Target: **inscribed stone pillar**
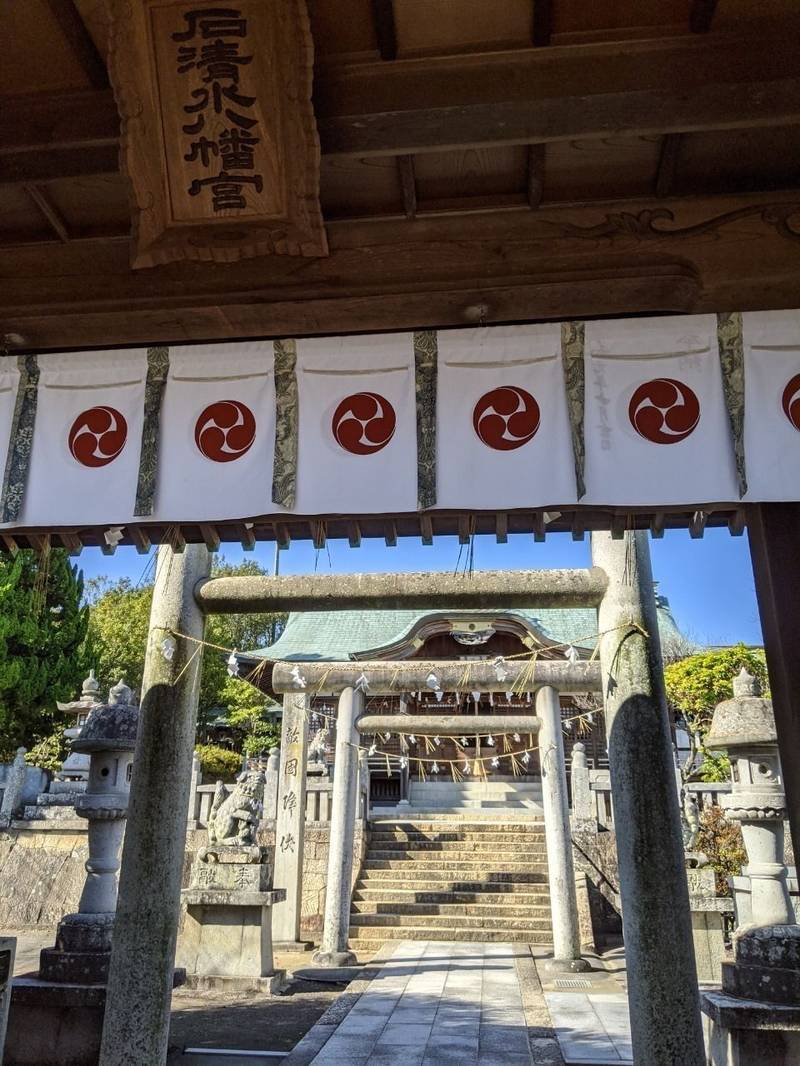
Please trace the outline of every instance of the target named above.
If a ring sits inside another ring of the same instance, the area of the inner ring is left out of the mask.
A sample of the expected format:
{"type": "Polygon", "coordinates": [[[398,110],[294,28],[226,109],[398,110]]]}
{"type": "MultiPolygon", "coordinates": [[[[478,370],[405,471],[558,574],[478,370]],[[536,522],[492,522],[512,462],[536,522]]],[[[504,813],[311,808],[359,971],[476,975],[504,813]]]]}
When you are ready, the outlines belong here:
{"type": "Polygon", "coordinates": [[[582,742],[574,742],[572,750],[571,773],[572,814],[576,823],[596,822],[595,809],[591,792],[589,772],[586,759],[585,746],[582,742]]]}
{"type": "Polygon", "coordinates": [[[133,767],[128,822],[123,851],[99,1066],[159,1066],[166,1061],[174,962],[180,906],[180,894],[202,657],[201,646],[174,633],[202,640],[205,621],[194,600],[195,584],[210,573],[211,557],[205,545],[187,545],[181,554],[164,545],[159,548],[144,671],[143,693],[133,767]]]}
{"type": "Polygon", "coordinates": [[[703,1066],[705,1059],[683,849],[647,533],[627,531],[619,540],[604,532],[592,534],[592,563],[606,571],[609,583],[599,609],[600,653],[618,857],[634,1061],[651,1066],[703,1066]]]}
{"type": "Polygon", "coordinates": [[[278,785],[275,854],[274,887],[286,890],[286,899],[274,905],[272,920],[273,943],[276,950],[296,950],[301,947],[300,934],[306,805],[306,768],[308,748],[308,727],[309,699],[304,694],[284,694],[278,785]]]}
{"type": "Polygon", "coordinates": [[[554,957],[547,966],[554,971],[575,972],[588,969],[588,964],[580,958],[580,940],[565,763],[559,695],[551,686],[544,686],[536,693],[536,714],[540,721],[539,743],[548,870],[554,950],[554,957]]]}
{"type": "Polygon", "coordinates": [[[348,949],[351,889],[359,755],[356,724],[364,709],[364,695],[362,691],[347,688],[340,694],[336,727],[336,742],[324,927],[321,948],[313,957],[314,964],[325,966],[351,965],[358,960],[348,949]]]}

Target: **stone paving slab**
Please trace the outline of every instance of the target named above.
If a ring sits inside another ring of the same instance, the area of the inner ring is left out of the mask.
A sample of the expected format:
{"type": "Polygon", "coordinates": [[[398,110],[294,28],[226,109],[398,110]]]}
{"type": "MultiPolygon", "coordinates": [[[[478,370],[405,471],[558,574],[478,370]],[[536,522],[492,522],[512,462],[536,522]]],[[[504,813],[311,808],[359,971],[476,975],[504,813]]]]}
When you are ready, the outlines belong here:
{"type": "Polygon", "coordinates": [[[591,1064],[595,1066],[608,1063],[633,1064],[627,999],[623,993],[566,992],[545,992],[545,998],[564,1059],[567,1064],[591,1064]]]}
{"type": "Polygon", "coordinates": [[[563,1066],[564,1062],[552,1030],[529,947],[521,944],[420,941],[404,941],[385,948],[378,971],[334,1030],[324,1017],[299,1046],[285,1062],[286,1066],[534,1066],[539,1063],[563,1066]]]}

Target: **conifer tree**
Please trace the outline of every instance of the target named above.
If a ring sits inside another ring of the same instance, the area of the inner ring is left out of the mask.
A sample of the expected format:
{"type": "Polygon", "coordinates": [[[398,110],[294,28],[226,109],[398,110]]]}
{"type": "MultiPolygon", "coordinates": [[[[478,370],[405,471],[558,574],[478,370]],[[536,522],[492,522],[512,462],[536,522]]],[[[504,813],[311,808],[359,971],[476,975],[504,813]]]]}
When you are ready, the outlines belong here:
{"type": "Polygon", "coordinates": [[[55,701],[75,699],[83,677],[83,644],[88,623],[88,610],[83,604],[83,575],[72,565],[62,548],[41,553],[25,550],[16,554],[0,553],[0,759],[7,760],[21,743],[29,748],[52,732],[59,719],[55,701]]]}

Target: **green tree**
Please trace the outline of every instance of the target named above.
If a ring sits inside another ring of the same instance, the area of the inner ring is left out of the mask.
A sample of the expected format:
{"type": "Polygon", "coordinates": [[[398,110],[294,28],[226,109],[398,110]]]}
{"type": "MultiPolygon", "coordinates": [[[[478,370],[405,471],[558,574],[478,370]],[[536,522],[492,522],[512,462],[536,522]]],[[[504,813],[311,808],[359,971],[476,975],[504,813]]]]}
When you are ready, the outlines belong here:
{"type": "Polygon", "coordinates": [[[665,666],[665,677],[667,697],[673,711],[685,724],[690,742],[690,749],[681,771],[684,783],[693,779],[705,781],[728,780],[729,763],[727,757],[708,751],[705,746],[705,739],[716,704],[733,696],[732,680],[743,667],[760,681],[766,694],[768,682],[765,658],[762,650],[749,649],[743,643],[734,647],[693,655],[665,666]]]}
{"type": "Polygon", "coordinates": [[[83,577],[62,548],[42,553],[25,550],[16,554],[0,553],[0,758],[7,760],[21,743],[29,748],[50,736],[62,721],[56,707],[56,701],[66,701],[75,697],[84,673],[83,647],[88,623],[87,611],[83,603],[83,577]]]}
{"type": "MultiPolygon", "coordinates": [[[[134,690],[141,691],[149,618],[153,589],[152,584],[136,587],[126,578],[111,584],[104,580],[94,584],[91,591],[95,598],[90,610],[87,656],[95,668],[102,687],[107,687],[122,677],[134,690]]],[[[249,650],[269,644],[281,630],[286,615],[274,613],[210,616],[206,628],[205,641],[226,649],[249,650]]],[[[227,706],[225,688],[230,679],[225,652],[209,647],[204,649],[199,704],[199,720],[203,721],[212,709],[227,706]]],[[[213,567],[213,576],[260,575],[266,573],[257,562],[250,560],[232,566],[221,557],[213,567]]],[[[267,697],[256,692],[263,708],[267,697]]]]}
{"type": "Polygon", "coordinates": [[[227,708],[227,719],[230,725],[243,733],[242,750],[248,755],[257,755],[280,743],[280,729],[266,718],[269,707],[277,706],[274,701],[248,682],[236,677],[227,677],[222,692],[222,702],[227,708]]]}

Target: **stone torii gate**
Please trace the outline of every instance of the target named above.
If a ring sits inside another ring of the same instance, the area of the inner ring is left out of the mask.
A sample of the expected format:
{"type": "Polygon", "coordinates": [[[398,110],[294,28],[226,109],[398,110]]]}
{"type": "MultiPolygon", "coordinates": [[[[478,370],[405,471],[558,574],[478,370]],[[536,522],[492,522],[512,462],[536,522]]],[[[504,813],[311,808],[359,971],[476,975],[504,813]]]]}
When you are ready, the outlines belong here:
{"type": "MultiPolygon", "coordinates": [[[[634,1056],[649,1066],[703,1066],[704,1053],[683,854],[647,536],[645,532],[627,531],[617,534],[593,532],[591,570],[480,572],[470,575],[435,574],[209,578],[211,558],[205,545],[187,545],[181,554],[164,545],[159,551],[128,825],[123,855],[100,1066],[160,1066],[166,1058],[173,964],[180,905],[180,884],[198,693],[200,651],[205,614],[237,611],[407,607],[480,607],[490,600],[511,605],[598,607],[599,657],[614,798],[634,1056]]],[[[355,722],[359,700],[348,686],[346,717],[355,722]]]]}
{"type": "MultiPolygon", "coordinates": [[[[321,948],[313,958],[318,965],[347,966],[356,961],[348,946],[358,760],[354,756],[359,736],[412,729],[415,735],[455,737],[463,733],[517,732],[539,734],[554,950],[553,969],[572,971],[589,968],[580,958],[580,944],[563,745],[559,693],[602,691],[600,663],[542,661],[530,677],[530,663],[504,661],[502,680],[491,662],[469,662],[467,683],[464,661],[426,661],[396,662],[360,660],[356,662],[303,663],[301,675],[297,664],[277,663],[273,671],[272,688],[291,696],[307,688],[339,696],[339,706],[324,929],[321,948]],[[369,680],[369,695],[388,695],[424,687],[432,673],[443,692],[467,687],[474,692],[499,692],[522,689],[536,693],[536,714],[475,715],[467,718],[455,715],[364,714],[365,691],[352,685],[356,671],[369,680]]],[[[294,810],[295,836],[299,839],[304,812],[294,810]]],[[[294,859],[296,869],[302,870],[302,856],[294,859]]]]}

